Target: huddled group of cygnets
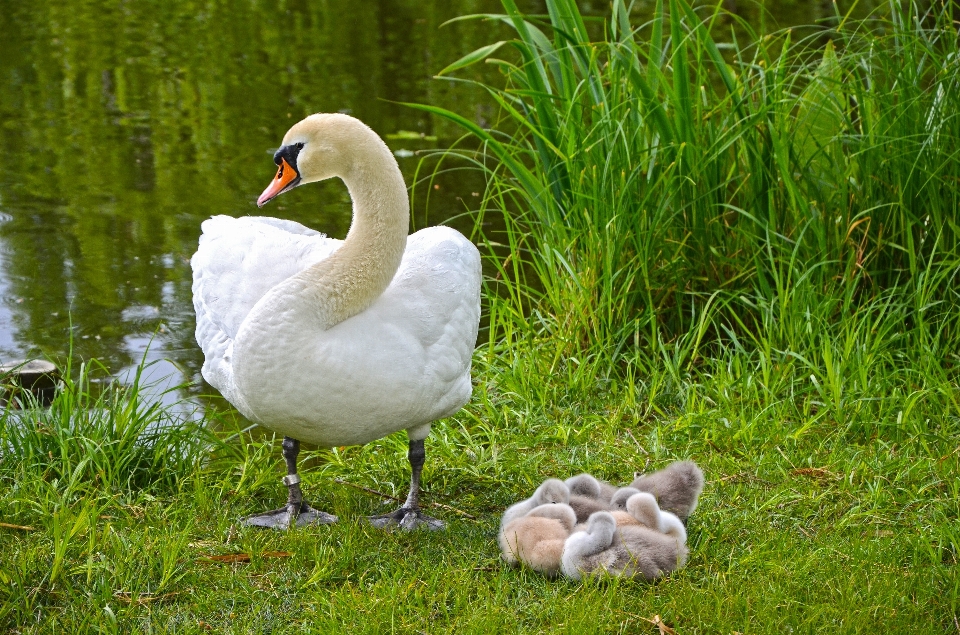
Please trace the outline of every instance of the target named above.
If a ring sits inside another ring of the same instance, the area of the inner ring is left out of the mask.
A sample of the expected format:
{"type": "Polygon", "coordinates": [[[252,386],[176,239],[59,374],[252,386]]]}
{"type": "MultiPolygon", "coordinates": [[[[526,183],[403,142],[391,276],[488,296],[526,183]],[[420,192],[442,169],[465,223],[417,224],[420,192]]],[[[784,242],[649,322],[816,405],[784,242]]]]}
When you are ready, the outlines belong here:
{"type": "Polygon", "coordinates": [[[530,498],[510,506],[504,513],[499,534],[499,542],[503,558],[510,565],[524,565],[552,577],[562,575],[575,580],[596,575],[635,577],[653,580],[684,565],[688,554],[685,522],[695,509],[704,484],[703,472],[692,461],[675,462],[659,471],[635,479],[629,486],[620,488],[584,473],[563,481],[555,478],[545,480],[530,498]]]}

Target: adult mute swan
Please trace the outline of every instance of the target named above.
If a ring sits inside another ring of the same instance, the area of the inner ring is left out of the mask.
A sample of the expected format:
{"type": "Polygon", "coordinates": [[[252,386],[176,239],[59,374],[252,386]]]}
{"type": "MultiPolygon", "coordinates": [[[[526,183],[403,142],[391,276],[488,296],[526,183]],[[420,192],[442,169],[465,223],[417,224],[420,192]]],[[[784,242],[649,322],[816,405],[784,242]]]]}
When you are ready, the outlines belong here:
{"type": "Polygon", "coordinates": [[[244,519],[247,525],[277,528],[338,520],[304,503],[296,466],[300,440],[326,447],[367,443],[400,430],[407,430],[412,474],[408,498],[398,511],[370,519],[377,526],[443,528],[442,522],[422,514],[419,504],[419,481],[425,457],[424,442],[433,421],[454,414],[471,396],[470,365],[478,331],[481,270],[478,249],[457,231],[444,227],[427,228],[408,236],[409,204],[403,177],[390,150],[372,130],[358,120],[342,114],[314,114],[291,127],[274,157],[279,172],[257,201],[258,207],[299,185],[335,177],[343,179],[353,200],[353,220],[345,240],[334,240],[295,222],[265,217],[214,217],[204,222],[197,252],[192,259],[194,304],[197,316],[196,336],[205,356],[201,375],[249,419],[284,435],[283,454],[287,469],[288,502],[285,507],[244,519]]]}

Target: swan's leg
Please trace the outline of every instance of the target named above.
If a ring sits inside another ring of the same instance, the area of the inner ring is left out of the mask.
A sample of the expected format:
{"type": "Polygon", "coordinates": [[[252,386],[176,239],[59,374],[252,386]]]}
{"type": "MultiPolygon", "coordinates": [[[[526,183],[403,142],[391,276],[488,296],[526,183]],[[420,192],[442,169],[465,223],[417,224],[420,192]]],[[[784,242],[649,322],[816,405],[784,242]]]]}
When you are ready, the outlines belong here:
{"type": "Polygon", "coordinates": [[[411,440],[409,444],[408,459],[411,466],[411,483],[407,499],[401,508],[392,513],[371,517],[369,522],[380,529],[395,524],[404,529],[410,530],[422,526],[432,530],[444,529],[444,523],[438,519],[430,517],[422,513],[419,503],[420,477],[425,460],[424,440],[411,440]]]}
{"type": "Polygon", "coordinates": [[[302,491],[300,487],[300,480],[297,470],[297,459],[300,447],[299,441],[289,437],[284,437],[282,446],[283,454],[287,469],[287,475],[282,479],[284,484],[288,487],[288,500],[286,506],[275,510],[248,517],[242,520],[243,525],[281,529],[287,529],[294,523],[298,526],[304,526],[310,524],[327,524],[337,522],[337,517],[315,509],[303,501],[302,491]]]}

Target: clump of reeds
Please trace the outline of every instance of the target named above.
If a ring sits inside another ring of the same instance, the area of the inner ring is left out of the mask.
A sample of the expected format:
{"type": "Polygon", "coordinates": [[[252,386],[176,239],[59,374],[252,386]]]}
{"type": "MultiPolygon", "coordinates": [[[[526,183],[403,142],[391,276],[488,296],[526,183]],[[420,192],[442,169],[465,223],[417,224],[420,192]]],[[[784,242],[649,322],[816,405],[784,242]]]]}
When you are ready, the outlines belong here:
{"type": "Polygon", "coordinates": [[[615,0],[602,40],[592,40],[574,0],[547,0],[548,20],[523,16],[512,0],[502,0],[515,39],[478,50],[441,71],[444,75],[481,60],[501,67],[505,85],[484,87],[499,106],[502,117],[490,130],[447,110],[421,107],[460,124],[482,142],[480,159],[489,177],[482,212],[500,214],[506,231],[487,237],[497,272],[490,307],[490,350],[504,355],[517,343],[538,355],[521,355],[529,378],[565,374],[570,385],[596,386],[597,377],[667,375],[676,387],[709,358],[722,368],[734,357],[744,374],[764,379],[765,399],[814,399],[842,424],[857,429],[867,419],[883,419],[889,412],[866,404],[876,394],[879,375],[887,393],[908,394],[913,386],[939,385],[956,374],[952,353],[960,344],[955,273],[960,262],[960,155],[960,47],[947,2],[922,13],[913,3],[893,3],[864,23],[837,14],[833,27],[798,43],[789,31],[760,35],[720,9],[695,11],[683,0],[657,0],[653,21],[635,28],[626,3],[615,0]],[[724,45],[714,40],[723,23],[731,30],[724,45]],[[512,48],[512,61],[493,57],[512,48]]]}
{"type": "Polygon", "coordinates": [[[80,364],[76,377],[69,359],[51,405],[44,407],[27,392],[20,393],[0,414],[0,477],[29,499],[29,489],[44,482],[66,498],[57,500],[62,503],[95,490],[107,495],[144,491],[158,493],[175,487],[179,479],[187,475],[210,447],[213,437],[202,425],[162,402],[157,395],[145,396],[143,380],[145,362],[131,375],[129,383],[102,382],[109,379],[108,371],[96,360],[80,364]]]}

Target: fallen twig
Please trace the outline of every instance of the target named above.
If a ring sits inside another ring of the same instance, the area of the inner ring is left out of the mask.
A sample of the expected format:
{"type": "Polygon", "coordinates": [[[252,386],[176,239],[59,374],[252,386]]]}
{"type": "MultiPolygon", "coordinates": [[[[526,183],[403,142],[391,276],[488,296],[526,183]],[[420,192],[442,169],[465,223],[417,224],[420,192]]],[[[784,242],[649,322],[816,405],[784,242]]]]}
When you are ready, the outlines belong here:
{"type": "MultiPolygon", "coordinates": [[[[349,486],[377,496],[400,502],[404,502],[404,499],[387,494],[374,489],[352,483],[341,479],[337,478],[333,480],[339,484],[349,486]]],[[[456,508],[445,504],[434,502],[430,502],[430,506],[441,508],[452,511],[472,520],[478,520],[475,516],[456,508]]]]}
{"type": "Polygon", "coordinates": [[[645,456],[649,456],[649,452],[645,450],[633,434],[629,428],[626,428],[626,432],[634,442],[638,448],[645,456]]]}
{"type": "Polygon", "coordinates": [[[35,531],[37,528],[30,526],[26,526],[1,522],[0,523],[0,527],[4,528],[21,530],[26,531],[35,531]]]}
{"type": "Polygon", "coordinates": [[[672,628],[665,624],[661,619],[659,615],[655,615],[653,619],[650,619],[641,617],[639,618],[643,620],[658,627],[660,631],[661,635],[676,635],[676,631],[672,628]]]}
{"type": "MultiPolygon", "coordinates": [[[[197,559],[202,562],[240,563],[248,563],[253,559],[250,553],[235,553],[233,554],[227,554],[201,557],[197,559]]],[[[264,552],[260,554],[260,558],[276,558],[289,557],[293,556],[293,552],[264,552]]]]}
{"type": "Polygon", "coordinates": [[[179,592],[172,592],[160,595],[144,594],[138,594],[134,600],[134,593],[123,591],[117,591],[113,595],[120,601],[129,604],[137,605],[141,606],[156,601],[161,601],[174,596],[179,595],[179,592]]]}

